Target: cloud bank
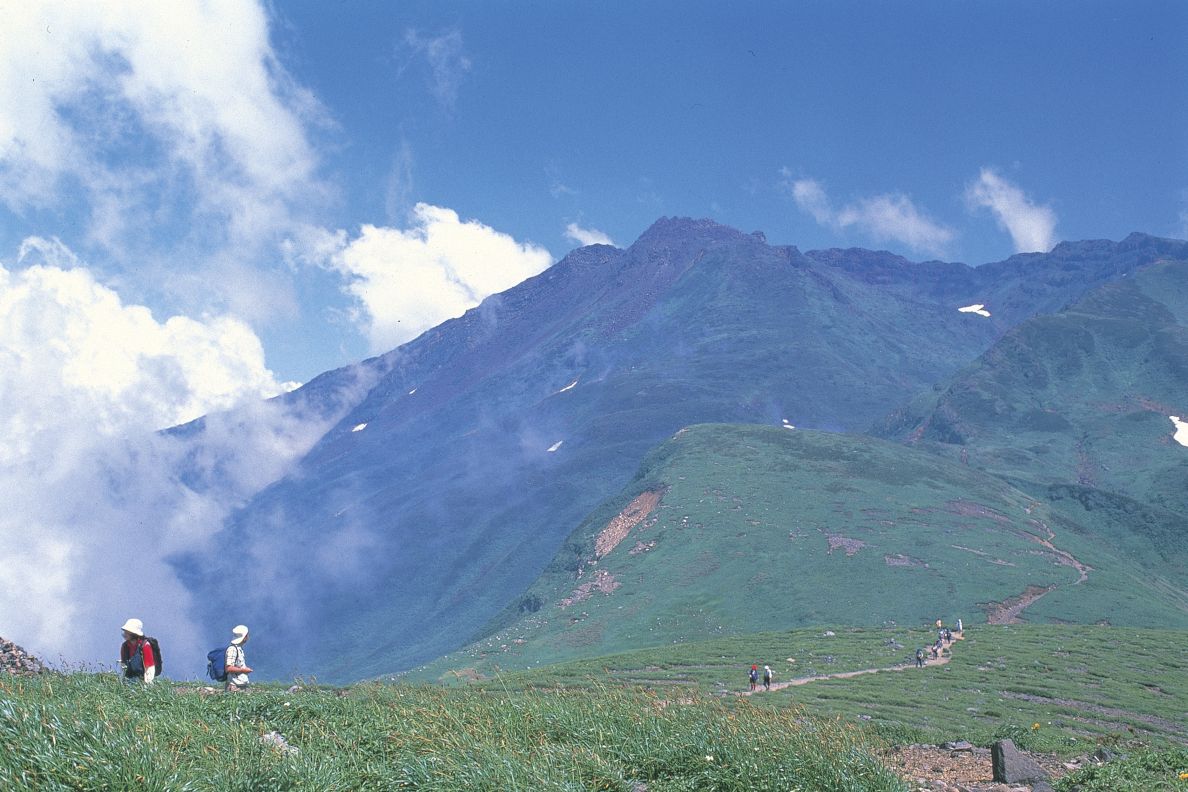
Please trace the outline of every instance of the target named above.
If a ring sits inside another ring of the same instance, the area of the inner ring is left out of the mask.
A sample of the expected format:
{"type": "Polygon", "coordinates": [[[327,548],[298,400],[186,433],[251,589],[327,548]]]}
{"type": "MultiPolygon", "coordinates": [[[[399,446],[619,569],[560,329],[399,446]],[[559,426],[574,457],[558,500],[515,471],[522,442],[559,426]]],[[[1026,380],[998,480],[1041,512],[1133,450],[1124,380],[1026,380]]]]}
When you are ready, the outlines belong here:
{"type": "MultiPolygon", "coordinates": [[[[160,323],[145,306],[124,304],[117,293],[97,282],[88,269],[39,264],[11,271],[0,265],[0,372],[5,386],[0,390],[0,462],[27,455],[46,456],[47,449],[37,448],[38,439],[49,432],[84,430],[109,438],[131,429],[153,430],[190,420],[212,410],[226,409],[246,399],[272,396],[286,389],[265,366],[261,342],[247,325],[229,316],[194,318],[174,315],[160,323]]],[[[32,238],[21,247],[26,257],[52,244],[32,238]]]]}
{"type": "Polygon", "coordinates": [[[937,222],[915,206],[907,196],[898,193],[886,194],[861,199],[836,210],[823,186],[813,179],[793,179],[788,169],[784,169],[781,185],[791,196],[798,207],[820,224],[840,232],[853,228],[876,240],[902,243],[914,250],[934,255],[942,255],[956,236],[952,229],[937,222]]]}
{"type": "Polygon", "coordinates": [[[121,620],[137,615],[171,644],[171,655],[200,650],[205,640],[190,621],[189,596],[170,560],[178,553],[202,550],[233,508],[278,477],[320,437],[334,417],[334,410],[312,412],[261,399],[288,389],[266,368],[259,338],[242,322],[227,316],[173,316],[159,321],[146,306],[125,303],[117,292],[99,282],[70,249],[57,240],[29,238],[21,246],[16,266],[0,265],[0,504],[0,608],[5,632],[50,660],[112,658],[121,620]],[[160,434],[153,431],[203,414],[235,407],[233,411],[209,415],[200,434],[160,434]]]}
{"type": "Polygon", "coordinates": [[[237,0],[190,0],[65,4],[37,0],[5,6],[5,35],[0,46],[0,200],[16,213],[39,208],[83,212],[91,241],[118,255],[146,227],[163,228],[165,218],[217,221],[191,224],[208,237],[214,230],[228,246],[252,244],[286,226],[295,207],[316,202],[325,191],[315,174],[319,162],[307,135],[311,124],[324,124],[325,115],[311,95],[290,80],[269,44],[267,17],[260,3],[237,0]]]}
{"type": "Polygon", "coordinates": [[[595,229],[588,229],[581,227],[575,223],[569,223],[566,228],[565,236],[581,246],[600,244],[615,246],[615,242],[605,233],[595,229]]]}
{"type": "Polygon", "coordinates": [[[1056,241],[1055,233],[1056,217],[1054,212],[1049,206],[1039,206],[1031,202],[1021,189],[1004,179],[991,169],[982,168],[978,179],[967,187],[965,195],[968,204],[972,209],[987,208],[994,214],[999,226],[1010,233],[1016,252],[1046,252],[1052,249],[1056,241]]]}
{"type": "Polygon", "coordinates": [[[420,203],[414,207],[411,228],[401,229],[364,225],[358,237],[348,241],[345,232],[338,232],[320,246],[329,250],[328,265],[348,278],[345,290],[357,300],[356,319],[369,340],[373,352],[382,352],[408,341],[449,318],[458,317],[490,295],[503,291],[546,269],[554,261],[548,250],[530,243],[522,243],[475,220],[462,221],[454,210],[420,203]]]}

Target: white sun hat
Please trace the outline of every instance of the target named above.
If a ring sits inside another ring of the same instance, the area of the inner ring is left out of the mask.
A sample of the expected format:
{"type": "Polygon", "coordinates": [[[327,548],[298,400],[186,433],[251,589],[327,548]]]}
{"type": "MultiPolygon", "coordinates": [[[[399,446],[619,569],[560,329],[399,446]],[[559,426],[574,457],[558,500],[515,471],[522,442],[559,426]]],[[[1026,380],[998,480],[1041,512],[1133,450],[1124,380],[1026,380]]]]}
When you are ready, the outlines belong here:
{"type": "Polygon", "coordinates": [[[121,629],[140,637],[144,637],[144,632],[142,620],[134,618],[129,618],[124,624],[121,629]]]}
{"type": "Polygon", "coordinates": [[[247,638],[249,630],[247,626],[241,624],[234,627],[232,631],[233,637],[231,643],[238,645],[242,643],[247,638]]]}

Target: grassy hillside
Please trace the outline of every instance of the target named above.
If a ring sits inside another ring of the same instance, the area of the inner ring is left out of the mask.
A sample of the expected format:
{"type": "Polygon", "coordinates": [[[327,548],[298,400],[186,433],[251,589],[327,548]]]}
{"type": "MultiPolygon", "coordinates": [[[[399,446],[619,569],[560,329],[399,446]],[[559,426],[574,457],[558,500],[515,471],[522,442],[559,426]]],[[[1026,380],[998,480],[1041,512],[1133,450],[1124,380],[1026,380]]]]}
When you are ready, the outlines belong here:
{"type": "Polygon", "coordinates": [[[796,708],[734,708],[709,699],[666,708],[641,691],[557,692],[450,691],[370,685],[343,690],[258,690],[248,694],[204,696],[159,684],[151,688],[126,688],[113,675],[77,675],[19,679],[0,674],[0,788],[7,790],[98,790],[102,789],[205,790],[461,790],[634,790],[644,783],[650,792],[819,790],[897,792],[908,788],[873,757],[880,743],[869,734],[834,720],[812,718],[796,708]],[[285,744],[268,743],[269,734],[280,734],[285,744]]]}
{"type": "Polygon", "coordinates": [[[925,452],[866,437],[764,427],[707,425],[688,428],[648,457],[625,494],[600,508],[578,529],[545,575],[505,615],[488,637],[430,666],[435,669],[470,667],[487,674],[493,667],[517,668],[656,645],[810,624],[921,625],[942,616],[971,623],[1028,619],[1188,628],[1188,595],[1123,552],[1093,523],[1056,509],[998,479],[925,452]]]}
{"type": "Polygon", "coordinates": [[[755,706],[803,707],[806,711],[868,722],[896,741],[967,739],[983,746],[1000,737],[1010,737],[1030,750],[1069,754],[1087,751],[1100,744],[1188,745],[1188,632],[1067,625],[967,626],[964,639],[954,642],[949,663],[917,670],[912,662],[913,649],[933,639],[933,630],[898,628],[817,628],[716,639],[567,662],[530,671],[508,672],[481,684],[511,690],[535,688],[604,689],[608,686],[641,686],[667,698],[714,695],[733,698],[746,689],[745,671],[753,663],[772,665],[778,683],[875,668],[885,671],[846,678],[822,679],[752,696],[748,701],[755,706]]]}
{"type": "Polygon", "coordinates": [[[803,629],[663,647],[509,674],[466,689],[364,683],[347,689],[262,687],[243,695],[206,695],[193,686],[126,687],[111,674],[0,676],[0,788],[7,790],[187,789],[192,790],[603,790],[665,792],[772,790],[904,792],[910,788],[892,773],[894,745],[965,738],[982,745],[1005,735],[1027,750],[1071,756],[1105,745],[1129,758],[1068,776],[1056,785],[1061,791],[1178,790],[1178,774],[1188,770],[1184,717],[1188,686],[1188,632],[1091,627],[1017,625],[970,628],[945,665],[822,680],[744,698],[743,670],[752,662],[770,663],[780,683],[804,675],[894,667],[932,633],[921,629],[803,629]]]}
{"type": "MultiPolygon", "coordinates": [[[[1024,321],[969,367],[942,386],[897,412],[880,429],[880,433],[927,444],[943,453],[962,454],[970,465],[1007,477],[1034,481],[1042,486],[1075,485],[1143,503],[1154,512],[1188,514],[1188,449],[1173,440],[1175,428],[1169,417],[1188,414],[1188,262],[1164,260],[1141,269],[1127,279],[1098,289],[1065,311],[1024,321]]],[[[1188,575],[1188,562],[1181,528],[1178,541],[1163,542],[1165,551],[1175,554],[1180,575],[1188,575]]]]}

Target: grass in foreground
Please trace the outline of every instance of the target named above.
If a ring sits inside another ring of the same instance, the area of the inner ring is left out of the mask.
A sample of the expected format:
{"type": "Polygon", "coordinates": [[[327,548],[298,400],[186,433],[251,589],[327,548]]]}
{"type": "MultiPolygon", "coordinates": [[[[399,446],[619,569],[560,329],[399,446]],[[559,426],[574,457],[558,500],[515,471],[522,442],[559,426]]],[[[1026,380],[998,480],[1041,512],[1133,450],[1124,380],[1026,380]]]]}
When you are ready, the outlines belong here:
{"type": "Polygon", "coordinates": [[[650,792],[685,790],[906,790],[906,786],[874,758],[880,744],[869,732],[835,719],[808,717],[797,707],[770,708],[696,697],[669,703],[646,691],[608,688],[579,691],[543,692],[363,685],[343,691],[312,688],[294,693],[265,688],[249,694],[204,696],[178,692],[168,685],[130,689],[109,674],[0,678],[0,789],[85,790],[136,788],[183,790],[404,790],[630,790],[643,781],[650,792]],[[277,730],[299,752],[291,754],[260,742],[263,735],[277,730]]]}

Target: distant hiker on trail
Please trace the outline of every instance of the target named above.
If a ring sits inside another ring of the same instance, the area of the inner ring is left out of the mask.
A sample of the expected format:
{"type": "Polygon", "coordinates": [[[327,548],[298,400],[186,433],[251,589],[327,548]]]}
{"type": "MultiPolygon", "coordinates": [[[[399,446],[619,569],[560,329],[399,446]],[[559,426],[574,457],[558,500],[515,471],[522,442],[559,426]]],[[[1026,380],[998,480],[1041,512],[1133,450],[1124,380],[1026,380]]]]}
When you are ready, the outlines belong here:
{"type": "Polygon", "coordinates": [[[917,648],[915,655],[916,665],[917,668],[925,666],[925,656],[923,648],[917,648]]]}
{"type": "Polygon", "coordinates": [[[957,618],[956,633],[963,633],[963,629],[962,618],[957,618]]]}
{"type": "Polygon", "coordinates": [[[759,677],[757,665],[753,664],[750,669],[748,677],[749,681],[749,690],[754,692],[757,688],[757,684],[759,677]]]}
{"type": "Polygon", "coordinates": [[[232,629],[232,639],[225,652],[225,670],[226,674],[225,691],[232,692],[246,690],[250,683],[248,675],[253,671],[247,666],[243,646],[248,641],[249,631],[245,625],[238,625],[232,629]]]}
{"type": "Polygon", "coordinates": [[[142,681],[146,684],[152,684],[157,672],[158,662],[149,639],[145,637],[142,620],[130,617],[121,628],[124,640],[120,648],[120,663],[125,680],[130,683],[136,680],[142,681]]]}
{"type": "Polygon", "coordinates": [[[772,684],[773,674],[772,669],[766,664],[763,671],[763,684],[765,690],[770,690],[771,682],[772,684]]]}

